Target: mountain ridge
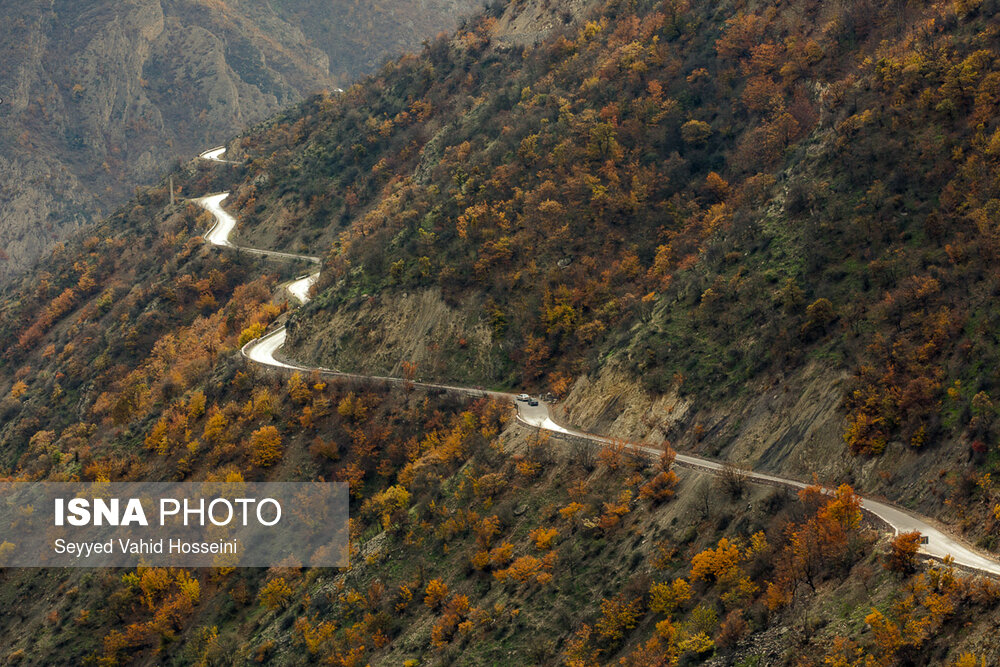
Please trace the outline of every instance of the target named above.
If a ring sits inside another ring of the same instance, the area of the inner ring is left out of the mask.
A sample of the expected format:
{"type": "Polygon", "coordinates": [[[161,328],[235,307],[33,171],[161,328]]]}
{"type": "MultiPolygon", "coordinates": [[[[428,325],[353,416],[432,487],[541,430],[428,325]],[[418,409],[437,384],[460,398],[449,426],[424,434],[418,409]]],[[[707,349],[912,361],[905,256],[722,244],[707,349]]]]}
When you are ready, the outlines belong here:
{"type": "MultiPolygon", "coordinates": [[[[412,47],[433,22],[450,27],[470,5],[463,0],[425,9],[420,26],[389,34],[374,28],[367,35],[370,46],[363,59],[342,52],[336,75],[330,73],[330,55],[301,32],[310,14],[283,19],[268,6],[257,3],[218,3],[189,0],[130,0],[126,2],[69,3],[34,0],[10,8],[0,41],[4,64],[0,69],[0,145],[5,146],[0,162],[5,184],[0,211],[0,281],[20,273],[47,248],[73,230],[89,225],[133,194],[134,186],[154,180],[170,162],[201,149],[213,136],[227,136],[316,91],[343,85],[407,43],[412,47]]],[[[344,8],[345,15],[361,21],[368,11],[361,5],[344,8]]],[[[329,24],[332,41],[344,31],[336,24],[329,24]]]]}
{"type": "Polygon", "coordinates": [[[1000,587],[943,563],[920,563],[918,533],[884,534],[865,521],[855,486],[922,509],[986,552],[998,550],[996,315],[995,145],[997,3],[926,3],[878,6],[868,2],[703,5],[609,0],[525,45],[501,44],[506,17],[527,3],[498,5],[338,95],[317,94],[226,143],[235,165],[188,160],[159,183],[54,252],[0,303],[0,334],[11,342],[0,358],[0,459],[11,479],[338,480],[350,485],[352,567],[335,571],[284,569],[193,572],[156,568],[85,573],[14,571],[0,588],[0,625],[8,661],[209,664],[603,665],[973,665],[998,659],[993,635],[1000,587]],[[299,374],[279,378],[245,363],[239,350],[287,318],[291,358],[314,367],[400,369],[402,377],[451,379],[561,396],[569,416],[556,417],[616,436],[596,446],[559,442],[511,424],[508,405],[435,392],[299,374]],[[213,216],[185,198],[229,190],[237,244],[322,256],[322,277],[294,313],[283,286],[302,276],[298,266],[204,243],[213,216]],[[737,465],[712,476],[675,466],[670,443],[693,452],[755,463],[807,480],[810,464],[821,482],[796,492],[748,484],[737,465]],[[631,455],[620,436],[665,452],[657,461],[631,455]]]}

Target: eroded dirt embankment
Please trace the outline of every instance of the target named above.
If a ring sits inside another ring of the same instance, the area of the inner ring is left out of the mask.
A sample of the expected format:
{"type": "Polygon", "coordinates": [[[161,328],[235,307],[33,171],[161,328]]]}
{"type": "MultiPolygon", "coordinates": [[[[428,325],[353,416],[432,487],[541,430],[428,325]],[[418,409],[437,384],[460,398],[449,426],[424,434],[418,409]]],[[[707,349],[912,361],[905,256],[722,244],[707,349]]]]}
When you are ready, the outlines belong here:
{"type": "MultiPolygon", "coordinates": [[[[566,398],[555,407],[553,414],[562,423],[595,433],[656,444],[668,439],[677,450],[700,454],[807,481],[815,478],[826,484],[851,483],[857,489],[960,526],[962,519],[944,503],[958,474],[968,464],[968,447],[962,442],[933,442],[920,451],[892,442],[882,456],[872,459],[850,455],[842,438],[845,423],[842,404],[846,371],[817,361],[785,377],[761,379],[736,398],[705,400],[696,395],[650,394],[638,379],[613,362],[577,379],[566,398]]],[[[285,354],[303,364],[378,375],[405,376],[404,363],[415,364],[416,378],[478,386],[516,386],[516,376],[508,351],[495,345],[481,309],[471,302],[451,307],[436,288],[396,294],[362,295],[337,308],[320,307],[291,317],[285,354]]],[[[968,537],[976,542],[975,527],[968,537]]]]}
{"type": "Polygon", "coordinates": [[[503,381],[509,365],[509,358],[504,350],[493,344],[491,330],[482,319],[482,310],[473,303],[454,308],[446,304],[437,287],[397,294],[363,295],[335,309],[326,310],[321,306],[289,321],[285,353],[300,363],[351,372],[379,375],[406,376],[405,364],[415,364],[415,378],[472,385],[494,385],[503,381]]]}
{"type": "Polygon", "coordinates": [[[969,463],[967,444],[959,441],[934,442],[917,451],[900,443],[890,443],[883,455],[873,458],[851,456],[843,440],[845,418],[842,403],[846,373],[841,369],[814,362],[781,380],[771,378],[755,383],[740,398],[703,402],[693,395],[653,395],[646,391],[638,380],[612,363],[589,377],[580,378],[554,412],[558,420],[585,430],[630,440],[655,443],[668,439],[677,450],[728,460],[757,470],[809,481],[815,477],[827,486],[847,482],[864,494],[879,497],[950,523],[973,543],[984,537],[946,502],[960,473],[969,463]]]}

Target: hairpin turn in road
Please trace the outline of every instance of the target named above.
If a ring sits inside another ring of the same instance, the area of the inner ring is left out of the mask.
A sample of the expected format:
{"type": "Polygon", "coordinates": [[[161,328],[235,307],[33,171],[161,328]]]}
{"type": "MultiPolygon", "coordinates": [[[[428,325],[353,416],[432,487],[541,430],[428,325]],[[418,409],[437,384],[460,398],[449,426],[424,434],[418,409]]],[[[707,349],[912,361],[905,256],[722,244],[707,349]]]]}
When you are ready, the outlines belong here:
{"type": "MultiPolygon", "coordinates": [[[[399,378],[344,373],[331,369],[299,365],[277,357],[285,342],[286,330],[281,327],[243,346],[241,353],[248,361],[281,371],[315,372],[328,377],[387,383],[437,389],[470,396],[487,396],[512,401],[516,406],[518,420],[523,424],[563,436],[580,438],[601,444],[614,442],[609,438],[565,427],[553,420],[547,403],[539,401],[536,406],[516,399],[515,394],[441,384],[414,382],[399,378]]],[[[977,572],[1000,577],[1000,561],[979,553],[959,539],[936,527],[931,519],[875,499],[862,496],[862,509],[881,520],[896,533],[919,531],[926,540],[920,547],[923,555],[938,559],[951,558],[956,566],[977,572]]],[[[205,234],[205,240],[214,245],[258,255],[288,260],[300,260],[318,265],[322,261],[317,257],[239,246],[228,240],[236,225],[236,219],[221,207],[229,192],[206,195],[193,201],[213,214],[216,222],[205,234]]],[[[676,465],[716,474],[723,471],[727,464],[714,460],[678,453],[675,460],[676,465]]],[[[321,274],[318,269],[282,286],[304,305],[309,299],[309,290],[321,274]]],[[[809,486],[803,482],[771,474],[746,470],[747,479],[754,482],[800,489],[809,486]]],[[[233,163],[222,158],[226,147],[217,147],[199,155],[202,159],[220,163],[233,163]]],[[[660,456],[662,450],[637,444],[628,444],[632,449],[651,456],[660,456]]]]}

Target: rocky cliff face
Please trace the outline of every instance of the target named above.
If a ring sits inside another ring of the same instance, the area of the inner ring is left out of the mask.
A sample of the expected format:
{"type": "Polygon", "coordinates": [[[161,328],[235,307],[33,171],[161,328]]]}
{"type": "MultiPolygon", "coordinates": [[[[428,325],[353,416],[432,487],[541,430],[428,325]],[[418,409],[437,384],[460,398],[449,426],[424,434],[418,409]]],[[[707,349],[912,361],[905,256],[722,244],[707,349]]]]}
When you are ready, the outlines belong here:
{"type": "MultiPolygon", "coordinates": [[[[419,50],[422,42],[442,33],[450,33],[463,17],[482,8],[485,2],[472,0],[412,0],[405,2],[366,2],[361,9],[357,3],[323,0],[274,0],[270,4],[281,18],[291,24],[301,26],[303,33],[329,56],[331,74],[336,81],[344,82],[353,78],[360,72],[371,71],[383,61],[386,53],[401,53],[419,50]]],[[[258,4],[254,1],[239,4],[258,4]]]]}
{"type": "Polygon", "coordinates": [[[188,156],[318,89],[335,87],[410,42],[452,25],[463,2],[440,3],[426,8],[421,22],[397,25],[388,39],[381,30],[359,31],[366,18],[382,12],[362,5],[339,9],[352,21],[332,22],[319,2],[282,2],[277,11],[265,3],[203,0],[105,0],[83,3],[54,0],[31,0],[0,5],[0,157],[0,282],[31,264],[52,243],[123,202],[137,184],[148,182],[174,158],[188,156]],[[347,34],[367,45],[364,57],[346,59],[332,67],[327,50],[347,34]]]}
{"type": "Polygon", "coordinates": [[[571,23],[584,16],[597,5],[596,0],[559,0],[555,2],[548,0],[526,0],[525,2],[511,3],[499,17],[495,31],[498,45],[507,46],[513,45],[528,46],[541,42],[558,28],[571,23]]]}

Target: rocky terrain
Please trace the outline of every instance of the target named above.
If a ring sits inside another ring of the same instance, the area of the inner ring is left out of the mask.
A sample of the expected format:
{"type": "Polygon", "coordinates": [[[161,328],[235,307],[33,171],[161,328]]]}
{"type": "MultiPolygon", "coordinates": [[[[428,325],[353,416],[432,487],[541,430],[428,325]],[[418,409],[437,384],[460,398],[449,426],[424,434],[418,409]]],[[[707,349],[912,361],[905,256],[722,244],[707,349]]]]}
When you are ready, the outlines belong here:
{"type": "Polygon", "coordinates": [[[388,54],[398,52],[443,29],[451,29],[472,2],[427,3],[418,8],[391,3],[334,4],[335,12],[317,2],[217,2],[206,0],[135,0],[78,3],[32,1],[3,4],[0,31],[0,226],[0,283],[30,265],[42,252],[71,231],[96,220],[130,196],[136,185],[150,182],[175,159],[185,157],[315,91],[340,86],[377,65],[388,54]]]}
{"type": "MultiPolygon", "coordinates": [[[[314,94],[239,134],[191,149],[224,143],[229,163],[191,158],[168,171],[183,198],[173,201],[163,179],[55,251],[0,300],[0,472],[11,480],[336,480],[351,494],[351,568],[7,570],[0,591],[0,658],[5,664],[598,665],[961,666],[999,664],[1000,586],[992,579],[925,558],[935,528],[995,561],[1000,551],[1000,314],[994,304],[1000,289],[1000,50],[1000,1],[900,3],[744,2],[514,0],[496,5],[341,93],[314,94]],[[408,382],[407,378],[557,398],[536,413],[603,436],[599,445],[541,422],[515,422],[509,399],[493,401],[408,382]],[[930,518],[896,534],[861,510],[880,497],[930,518]],[[206,235],[214,216],[190,199],[221,192],[236,226],[231,236],[206,235]],[[242,357],[250,344],[300,366],[284,374],[242,357]],[[305,270],[321,271],[302,306],[286,298],[305,270]],[[322,257],[308,268],[259,255],[260,249],[322,257]],[[392,382],[322,373],[318,367],[402,376],[392,382]],[[761,473],[819,483],[796,492],[761,473]],[[697,466],[697,455],[717,460],[711,476],[697,466]]],[[[193,73],[191,97],[152,96],[200,116],[225,89],[193,73]]],[[[274,47],[261,62],[277,79],[239,79],[275,96],[287,75],[274,47]]],[[[144,158],[134,151],[107,163],[112,171],[144,158]]],[[[214,67],[214,51],[177,68],[214,67]]]]}

